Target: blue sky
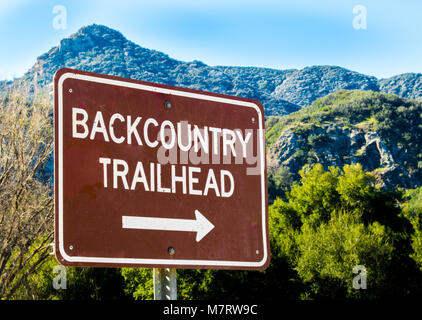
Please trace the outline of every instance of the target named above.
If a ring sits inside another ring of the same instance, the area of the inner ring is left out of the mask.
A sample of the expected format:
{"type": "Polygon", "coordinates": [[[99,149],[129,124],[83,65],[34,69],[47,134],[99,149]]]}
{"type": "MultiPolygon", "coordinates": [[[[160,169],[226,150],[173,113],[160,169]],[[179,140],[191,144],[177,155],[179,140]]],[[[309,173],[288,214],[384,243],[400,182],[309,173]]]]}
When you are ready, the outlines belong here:
{"type": "Polygon", "coordinates": [[[0,0],[0,79],[19,77],[34,64],[36,58],[82,27],[94,23],[103,24],[120,31],[127,38],[144,47],[161,51],[174,58],[185,61],[199,60],[210,65],[228,65],[269,67],[278,69],[299,68],[314,65],[337,65],[366,74],[382,78],[406,72],[422,72],[422,1],[338,0],[242,0],[180,0],[137,1],[133,0],[110,1],[106,0],[0,0]],[[66,29],[53,28],[53,19],[58,15],[53,13],[53,7],[63,5],[66,9],[66,29]],[[364,6],[366,13],[366,29],[354,29],[353,21],[363,16],[352,11],[358,5],[364,6]]]}

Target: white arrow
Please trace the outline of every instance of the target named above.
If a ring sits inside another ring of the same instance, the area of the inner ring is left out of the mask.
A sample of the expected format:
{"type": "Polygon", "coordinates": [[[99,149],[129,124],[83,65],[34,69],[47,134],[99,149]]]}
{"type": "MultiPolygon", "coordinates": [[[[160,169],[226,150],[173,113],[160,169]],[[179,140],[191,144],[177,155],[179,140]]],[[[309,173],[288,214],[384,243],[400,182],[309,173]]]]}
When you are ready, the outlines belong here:
{"type": "Polygon", "coordinates": [[[195,210],[196,219],[193,220],[189,219],[159,218],[153,217],[125,216],[122,216],[122,228],[131,229],[163,230],[168,231],[174,231],[197,232],[196,238],[196,242],[198,242],[210,232],[215,226],[207,219],[197,210],[195,210]]]}

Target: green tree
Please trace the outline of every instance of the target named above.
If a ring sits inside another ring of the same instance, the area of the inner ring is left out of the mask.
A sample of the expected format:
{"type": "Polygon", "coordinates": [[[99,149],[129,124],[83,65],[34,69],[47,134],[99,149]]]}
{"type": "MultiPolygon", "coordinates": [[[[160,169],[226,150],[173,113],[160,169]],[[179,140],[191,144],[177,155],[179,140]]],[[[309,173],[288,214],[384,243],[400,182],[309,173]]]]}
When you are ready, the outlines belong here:
{"type": "Polygon", "coordinates": [[[267,179],[268,183],[268,193],[269,203],[272,204],[274,200],[278,197],[285,199],[287,193],[290,189],[293,183],[293,176],[287,167],[282,166],[276,169],[269,170],[267,179]]]}
{"type": "MultiPolygon", "coordinates": [[[[377,186],[373,175],[364,171],[359,164],[325,170],[322,165],[306,166],[300,171],[301,181],[291,187],[291,191],[286,193],[284,199],[278,197],[269,208],[269,225],[271,256],[271,265],[264,271],[195,270],[185,269],[178,270],[178,299],[247,299],[251,300],[308,299],[372,299],[390,297],[416,297],[421,294],[422,272],[415,266],[420,256],[418,241],[420,237],[420,193],[413,193],[406,205],[407,215],[402,214],[400,204],[403,194],[399,191],[387,191],[377,186]],[[358,290],[353,287],[353,280],[357,275],[353,271],[356,266],[364,266],[367,273],[367,290],[358,290]],[[405,217],[411,218],[411,224],[405,217]]],[[[152,269],[122,268],[121,273],[125,281],[125,293],[135,299],[153,299],[153,280],[152,269]]]]}
{"type": "Polygon", "coordinates": [[[350,298],[378,298],[382,292],[385,283],[389,281],[386,266],[391,258],[394,249],[385,227],[376,222],[366,226],[360,222],[359,217],[349,212],[334,214],[328,223],[322,223],[316,229],[307,224],[304,225],[298,238],[299,255],[295,265],[299,275],[304,282],[308,283],[311,297],[321,297],[333,299],[350,298]],[[352,285],[354,276],[353,268],[361,264],[366,268],[368,277],[368,290],[356,290],[352,285]]]}
{"type": "Polygon", "coordinates": [[[298,280],[305,285],[300,297],[313,299],[324,298],[338,299],[357,298],[369,299],[393,296],[416,296],[422,292],[414,283],[420,283],[422,274],[417,270],[410,258],[409,225],[402,215],[398,204],[401,199],[401,193],[383,190],[376,186],[373,175],[363,171],[360,164],[346,165],[342,170],[334,168],[325,171],[320,163],[313,166],[307,166],[300,171],[301,181],[292,187],[285,200],[277,199],[270,208],[270,234],[278,257],[286,257],[290,267],[297,272],[298,280]],[[358,265],[364,265],[368,272],[368,289],[359,291],[352,287],[353,268],[358,265]]]}
{"type": "Polygon", "coordinates": [[[9,92],[0,100],[0,299],[7,299],[16,298],[22,287],[27,287],[28,278],[40,267],[47,257],[50,249],[49,245],[53,237],[53,201],[51,185],[39,178],[53,149],[53,139],[50,113],[51,109],[44,97],[32,97],[22,89],[9,92]]]}
{"type": "Polygon", "coordinates": [[[120,269],[112,268],[71,267],[67,267],[61,266],[53,255],[49,255],[43,262],[36,271],[30,274],[22,286],[16,291],[14,298],[19,299],[48,300],[128,300],[133,298],[129,295],[126,295],[124,291],[125,282],[120,273],[120,269]],[[66,287],[55,287],[54,283],[63,284],[61,280],[65,281],[66,287]]]}
{"type": "Polygon", "coordinates": [[[337,178],[340,172],[337,168],[332,167],[327,173],[321,164],[317,164],[313,166],[305,166],[303,170],[299,171],[301,179],[301,183],[293,186],[287,197],[289,205],[298,215],[303,223],[305,222],[316,225],[324,221],[328,221],[332,211],[336,209],[339,204],[340,197],[336,189],[337,178]]]}
{"type": "Polygon", "coordinates": [[[128,295],[132,296],[136,300],[152,300],[154,295],[153,288],[153,269],[139,268],[121,268],[121,274],[123,277],[125,282],[124,287],[124,292],[128,295]]]}
{"type": "Polygon", "coordinates": [[[67,283],[67,290],[58,290],[60,299],[67,300],[125,300],[131,297],[124,293],[124,279],[120,273],[120,269],[113,268],[71,267],[66,267],[67,283]]]}
{"type": "Polygon", "coordinates": [[[413,251],[411,256],[417,264],[422,272],[422,187],[415,190],[408,192],[407,197],[408,201],[404,203],[403,209],[404,215],[410,222],[412,226],[414,231],[411,237],[411,244],[413,251]]]}

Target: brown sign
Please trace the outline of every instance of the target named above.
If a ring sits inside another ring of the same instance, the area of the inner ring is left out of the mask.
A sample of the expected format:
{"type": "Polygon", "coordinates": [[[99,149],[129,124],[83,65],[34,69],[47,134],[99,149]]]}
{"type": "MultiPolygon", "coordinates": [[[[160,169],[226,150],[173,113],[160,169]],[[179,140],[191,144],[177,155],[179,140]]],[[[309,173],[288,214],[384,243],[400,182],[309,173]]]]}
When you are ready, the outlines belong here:
{"type": "Polygon", "coordinates": [[[58,261],[64,265],[81,266],[128,266],[186,268],[240,269],[265,269],[269,264],[269,256],[264,121],[264,111],[260,103],[253,100],[67,69],[59,69],[54,78],[55,102],[55,250],[58,261]]]}

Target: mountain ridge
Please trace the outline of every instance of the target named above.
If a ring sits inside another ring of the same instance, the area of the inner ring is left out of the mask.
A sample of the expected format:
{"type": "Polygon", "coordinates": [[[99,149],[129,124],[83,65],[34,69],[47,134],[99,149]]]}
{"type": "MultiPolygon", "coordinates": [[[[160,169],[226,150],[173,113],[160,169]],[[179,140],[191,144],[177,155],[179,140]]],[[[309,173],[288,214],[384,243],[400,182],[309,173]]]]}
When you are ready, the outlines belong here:
{"type": "Polygon", "coordinates": [[[263,104],[267,116],[276,115],[284,115],[297,111],[323,96],[343,89],[354,90],[367,90],[394,93],[404,98],[422,98],[422,73],[408,73],[385,79],[379,79],[337,66],[311,66],[300,69],[290,69],[282,70],[269,68],[228,66],[210,66],[198,60],[187,62],[174,59],[162,52],[142,47],[127,39],[118,31],[102,25],[93,24],[81,28],[75,33],[61,40],[59,44],[37,58],[35,64],[19,79],[42,87],[51,83],[55,72],[60,68],[65,67],[147,81],[237,96],[259,100],[263,104]]]}
{"type": "MultiPolygon", "coordinates": [[[[266,120],[267,162],[270,173],[281,169],[288,179],[298,180],[298,171],[306,164],[321,163],[325,167],[335,166],[340,168],[346,164],[361,163],[364,169],[373,173],[385,187],[415,188],[422,185],[422,155],[419,151],[422,139],[422,73],[407,73],[384,79],[369,76],[337,66],[311,66],[300,69],[281,70],[257,67],[209,66],[198,60],[187,62],[174,59],[162,52],[144,48],[125,38],[120,32],[101,25],[90,25],[61,40],[59,44],[37,58],[36,62],[23,77],[14,81],[18,85],[24,82],[51,90],[52,79],[57,70],[64,67],[194,89],[244,97],[259,100],[265,108],[266,120]]],[[[46,176],[52,176],[53,165],[52,158],[48,165],[46,176]]],[[[7,82],[0,82],[1,88],[7,82]]]]}

